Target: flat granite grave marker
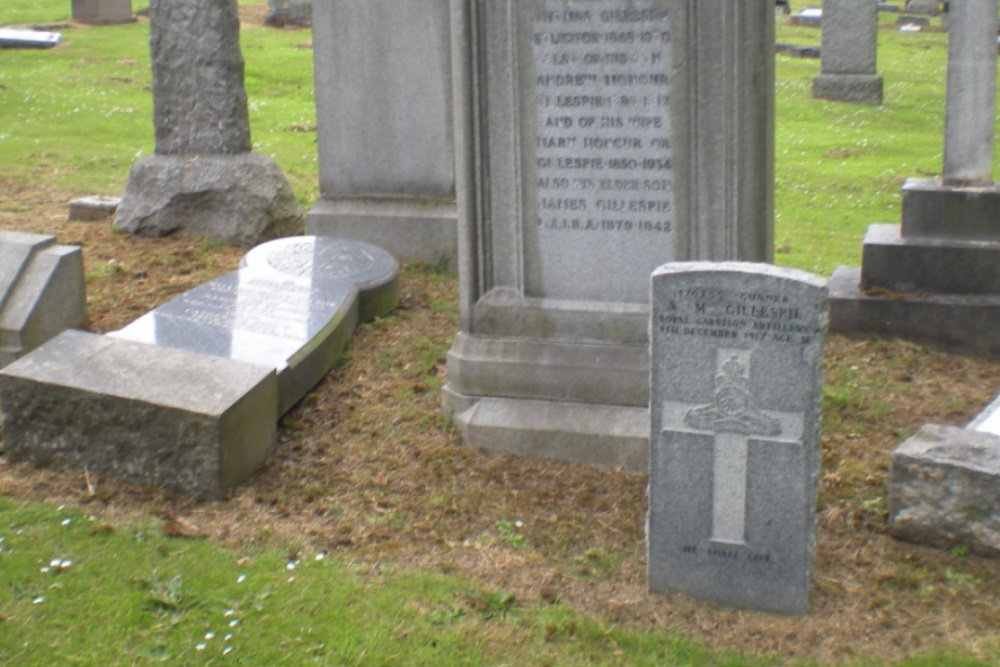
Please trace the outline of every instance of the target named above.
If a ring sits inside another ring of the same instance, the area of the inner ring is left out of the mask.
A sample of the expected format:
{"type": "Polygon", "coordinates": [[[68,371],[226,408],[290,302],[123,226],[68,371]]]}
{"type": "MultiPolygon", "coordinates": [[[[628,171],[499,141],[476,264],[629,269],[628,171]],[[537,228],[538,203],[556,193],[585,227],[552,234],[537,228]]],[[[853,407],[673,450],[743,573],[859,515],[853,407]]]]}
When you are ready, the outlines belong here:
{"type": "Polygon", "coordinates": [[[664,262],[690,259],[768,261],[773,251],[773,116],[774,0],[501,0],[452,0],[456,88],[456,175],[458,186],[461,329],[448,356],[448,381],[442,403],[469,445],[643,471],[648,458],[648,282],[650,273],[664,262]]]}
{"type": "Polygon", "coordinates": [[[87,321],[83,265],[80,248],[76,246],[56,245],[54,236],[0,231],[0,368],[68,328],[84,327],[87,321]]]}
{"type": "Polygon", "coordinates": [[[191,351],[275,368],[278,373],[277,418],[291,407],[319,381],[339,356],[357,324],[388,313],[398,304],[399,263],[386,251],[358,241],[325,237],[289,237],[264,244],[247,253],[241,269],[197,287],[160,306],[110,336],[118,338],[191,351]]]}
{"type": "Polygon", "coordinates": [[[245,267],[187,292],[107,337],[67,331],[0,372],[0,410],[5,448],[18,460],[85,467],[188,495],[220,497],[254,471],[272,451],[276,421],[325,375],[344,347],[360,316],[368,320],[394,308],[398,299],[399,263],[386,251],[352,240],[295,236],[260,246],[245,257],[245,267]]]}
{"type": "Polygon", "coordinates": [[[761,264],[692,262],[668,264],[656,270],[652,276],[650,493],[647,540],[650,589],[655,592],[678,592],[732,606],[786,613],[804,613],[807,609],[814,550],[816,480],[819,462],[819,413],[822,383],[820,365],[827,318],[825,281],[804,272],[761,264]]]}

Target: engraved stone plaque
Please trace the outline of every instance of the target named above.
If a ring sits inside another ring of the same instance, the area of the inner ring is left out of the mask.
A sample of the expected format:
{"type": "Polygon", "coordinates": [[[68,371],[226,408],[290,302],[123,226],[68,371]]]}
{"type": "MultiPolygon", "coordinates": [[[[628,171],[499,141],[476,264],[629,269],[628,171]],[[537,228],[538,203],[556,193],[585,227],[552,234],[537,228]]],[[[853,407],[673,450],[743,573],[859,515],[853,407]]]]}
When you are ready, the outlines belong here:
{"type": "Polygon", "coordinates": [[[653,274],[650,495],[648,534],[649,578],[651,591],[679,592],[728,605],[788,613],[804,613],[807,607],[814,547],[822,343],[827,323],[825,282],[804,272],[758,264],[693,262],[665,265],[653,274]]]}
{"type": "Polygon", "coordinates": [[[355,241],[308,237],[283,238],[257,247],[244,258],[244,268],[215,279],[173,299],[111,335],[115,337],[211,355],[275,368],[278,373],[279,415],[300,399],[327,371],[341,351],[357,322],[390,312],[398,298],[399,265],[393,257],[381,249],[355,241]]]}
{"type": "Polygon", "coordinates": [[[674,257],[670,131],[668,110],[670,69],[668,11],[660,2],[644,0],[628,3],[612,0],[575,2],[551,1],[528,3],[527,12],[531,46],[531,85],[523,88],[533,96],[535,134],[528,146],[531,157],[525,168],[535,171],[529,192],[534,192],[535,230],[525,235],[539,252],[525,256],[529,291],[538,297],[645,302],[647,277],[661,262],[674,257]],[[617,268],[612,272],[595,270],[598,264],[610,262],[617,268]]]}

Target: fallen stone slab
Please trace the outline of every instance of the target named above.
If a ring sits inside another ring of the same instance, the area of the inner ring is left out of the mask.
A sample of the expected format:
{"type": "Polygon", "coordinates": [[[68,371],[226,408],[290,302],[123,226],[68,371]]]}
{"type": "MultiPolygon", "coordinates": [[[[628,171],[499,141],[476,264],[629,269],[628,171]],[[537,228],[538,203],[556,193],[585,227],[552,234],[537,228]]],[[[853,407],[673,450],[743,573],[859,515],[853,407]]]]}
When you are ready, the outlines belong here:
{"type": "Polygon", "coordinates": [[[197,287],[160,306],[110,336],[129,340],[228,358],[274,368],[278,375],[278,397],[275,420],[294,406],[322,378],[340,356],[358,323],[385,315],[397,306],[399,294],[399,264],[391,254],[377,247],[357,241],[324,237],[290,237],[260,245],[244,257],[243,268],[197,287]]]}
{"type": "Polygon", "coordinates": [[[276,428],[275,407],[277,390],[274,369],[224,358],[147,345],[79,331],[67,331],[0,371],[0,420],[5,454],[11,461],[26,461],[41,466],[66,466],[109,474],[136,483],[186,495],[220,498],[259,467],[274,449],[276,428]]]}
{"type": "Polygon", "coordinates": [[[927,424],[892,453],[889,502],[889,528],[892,535],[900,539],[945,548],[960,546],[980,555],[1000,557],[1000,437],[984,430],[927,424]]]}

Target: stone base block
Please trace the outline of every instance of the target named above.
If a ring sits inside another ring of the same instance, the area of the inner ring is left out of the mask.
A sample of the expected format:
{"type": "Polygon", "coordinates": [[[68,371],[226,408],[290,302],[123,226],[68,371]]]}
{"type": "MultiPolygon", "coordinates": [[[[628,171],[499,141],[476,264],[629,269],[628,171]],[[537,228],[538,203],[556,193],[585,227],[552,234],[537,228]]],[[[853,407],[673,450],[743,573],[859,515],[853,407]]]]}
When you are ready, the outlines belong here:
{"type": "Polygon", "coordinates": [[[319,236],[334,236],[367,242],[385,249],[398,258],[429,263],[454,271],[457,267],[457,214],[454,202],[429,199],[370,199],[321,197],[307,217],[308,233],[319,236]]]}
{"type": "Polygon", "coordinates": [[[648,404],[649,386],[649,359],[648,346],[575,343],[553,341],[472,336],[459,332],[448,355],[448,381],[453,393],[471,396],[493,396],[575,403],[611,404],[645,408],[648,404]]]}
{"type": "Polygon", "coordinates": [[[119,197],[91,196],[72,200],[69,205],[68,220],[84,222],[103,221],[113,216],[116,212],[121,201],[119,197]]]}
{"type": "Polygon", "coordinates": [[[906,11],[913,14],[932,16],[937,16],[940,12],[940,2],[935,0],[909,0],[906,4],[906,11]]]}
{"type": "Polygon", "coordinates": [[[942,239],[903,237],[900,225],[878,224],[870,227],[864,240],[860,288],[865,291],[883,289],[901,292],[922,292],[973,295],[1000,294],[1000,243],[950,241],[942,239]]]}
{"type": "Polygon", "coordinates": [[[232,155],[174,156],[156,155],[137,161],[131,169],[127,186],[114,222],[115,227],[139,236],[207,236],[235,246],[250,247],[262,241],[302,233],[302,214],[294,194],[282,171],[271,158],[252,152],[232,155]]]}
{"type": "Polygon", "coordinates": [[[813,98],[835,101],[881,105],[883,100],[883,78],[878,75],[846,74],[820,74],[813,78],[813,98]]]}
{"type": "Polygon", "coordinates": [[[272,452],[275,442],[277,393],[274,369],[216,357],[152,346],[76,331],[67,331],[0,371],[0,409],[5,455],[13,461],[29,461],[41,466],[68,466],[96,471],[174,492],[202,497],[220,497],[249,476],[272,452]]]}
{"type": "Polygon", "coordinates": [[[101,25],[106,25],[128,23],[136,21],[132,13],[131,0],[72,0],[72,14],[73,20],[82,23],[101,25]]]}
{"type": "Polygon", "coordinates": [[[917,342],[933,344],[947,350],[1000,357],[1000,339],[995,332],[1000,331],[1000,295],[957,295],[897,292],[886,290],[861,291],[861,269],[853,267],[837,267],[829,281],[830,297],[830,332],[866,334],[905,338],[917,342]]]}
{"type": "Polygon", "coordinates": [[[468,445],[489,450],[509,452],[524,457],[539,457],[621,469],[644,474],[648,472],[649,413],[647,408],[520,399],[471,397],[458,394],[446,386],[442,395],[445,412],[454,422],[468,445]]]}
{"type": "Polygon", "coordinates": [[[901,539],[944,548],[963,546],[980,555],[1000,557],[1000,460],[1000,436],[950,426],[926,425],[893,452],[889,499],[889,527],[892,535],[901,539]]]}
{"type": "Polygon", "coordinates": [[[907,238],[934,238],[955,241],[985,241],[1000,242],[1000,184],[978,187],[961,187],[948,185],[939,180],[925,179],[907,179],[902,188],[902,235],[907,238]]]}

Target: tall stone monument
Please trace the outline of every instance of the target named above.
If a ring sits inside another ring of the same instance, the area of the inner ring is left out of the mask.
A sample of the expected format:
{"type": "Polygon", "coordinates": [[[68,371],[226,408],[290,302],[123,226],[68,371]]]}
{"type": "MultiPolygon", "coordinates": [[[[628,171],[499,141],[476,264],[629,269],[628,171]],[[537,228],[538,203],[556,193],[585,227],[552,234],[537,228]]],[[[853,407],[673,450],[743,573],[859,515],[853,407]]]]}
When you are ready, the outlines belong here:
{"type": "Polygon", "coordinates": [[[313,41],[321,197],[308,215],[309,233],[350,238],[379,245],[399,257],[456,267],[456,221],[448,0],[329,0],[313,6],[313,41]]]}
{"type": "Polygon", "coordinates": [[[992,175],[996,88],[997,0],[969,0],[950,4],[951,23],[949,42],[943,171],[941,180],[909,179],[903,184],[902,225],[872,224],[864,240],[862,268],[838,267],[831,279],[831,330],[871,332],[936,343],[946,347],[1000,355],[1000,250],[1000,190],[992,175]]]}
{"type": "Polygon", "coordinates": [[[236,0],[207,0],[195,3],[184,0],[152,0],[149,8],[156,143],[156,154],[134,163],[114,225],[136,235],[159,236],[174,234],[215,237],[227,243],[249,246],[266,239],[300,232],[302,217],[294,194],[280,169],[270,157],[252,153],[243,60],[239,45],[239,23],[236,0]]]}
{"type": "Polygon", "coordinates": [[[649,585],[653,592],[679,592],[728,605],[786,613],[805,613],[808,603],[815,539],[815,509],[819,454],[822,344],[827,321],[825,281],[800,271],[760,264],[683,262],[662,266],[652,276],[651,373],[650,507],[647,525],[649,585]]]}
{"type": "Polygon", "coordinates": [[[449,354],[444,403],[469,445],[646,471],[648,447],[648,278],[664,262],[692,259],[770,261],[773,242],[773,95],[774,9],[771,0],[452,0],[456,123],[456,172],[459,218],[461,329],[449,354]]]}
{"type": "Polygon", "coordinates": [[[883,98],[883,79],[876,72],[878,5],[870,0],[823,0],[821,58],[821,73],[813,78],[813,97],[819,99],[880,105],[883,98]]]}

